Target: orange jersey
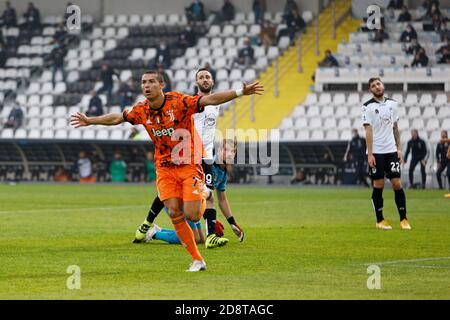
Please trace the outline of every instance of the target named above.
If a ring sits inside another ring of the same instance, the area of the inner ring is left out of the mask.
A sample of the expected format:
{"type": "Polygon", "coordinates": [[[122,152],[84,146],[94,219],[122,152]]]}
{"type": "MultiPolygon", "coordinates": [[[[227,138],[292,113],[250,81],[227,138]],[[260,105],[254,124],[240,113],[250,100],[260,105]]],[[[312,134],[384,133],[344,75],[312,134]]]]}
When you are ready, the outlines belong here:
{"type": "Polygon", "coordinates": [[[162,106],[156,109],[150,108],[148,99],[137,103],[130,109],[123,112],[123,116],[126,121],[134,125],[142,124],[146,129],[155,146],[155,163],[157,167],[163,167],[172,166],[180,164],[200,164],[203,153],[203,146],[200,138],[196,132],[192,115],[203,111],[203,107],[199,107],[200,96],[190,96],[177,92],[167,92],[165,96],[162,106]]]}

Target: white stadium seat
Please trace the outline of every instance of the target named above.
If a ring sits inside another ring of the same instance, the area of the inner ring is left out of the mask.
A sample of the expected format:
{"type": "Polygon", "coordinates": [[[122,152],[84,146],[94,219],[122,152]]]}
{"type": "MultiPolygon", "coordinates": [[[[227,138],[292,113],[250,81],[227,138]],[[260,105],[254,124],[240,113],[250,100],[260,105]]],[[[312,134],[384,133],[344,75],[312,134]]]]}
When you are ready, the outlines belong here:
{"type": "Polygon", "coordinates": [[[68,134],[67,130],[63,129],[60,129],[55,131],[55,135],[54,138],[57,139],[62,139],[64,140],[68,138],[68,134]]]}

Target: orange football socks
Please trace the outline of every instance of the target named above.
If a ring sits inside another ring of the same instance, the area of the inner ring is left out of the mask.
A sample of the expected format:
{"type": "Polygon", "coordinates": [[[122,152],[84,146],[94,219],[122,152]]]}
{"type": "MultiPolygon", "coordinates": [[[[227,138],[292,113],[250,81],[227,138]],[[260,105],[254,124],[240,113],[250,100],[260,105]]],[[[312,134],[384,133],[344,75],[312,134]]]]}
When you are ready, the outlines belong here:
{"type": "Polygon", "coordinates": [[[194,260],[204,260],[200,253],[196,244],[193,232],[183,215],[175,218],[171,218],[174,227],[177,235],[181,242],[186,248],[194,260]]]}

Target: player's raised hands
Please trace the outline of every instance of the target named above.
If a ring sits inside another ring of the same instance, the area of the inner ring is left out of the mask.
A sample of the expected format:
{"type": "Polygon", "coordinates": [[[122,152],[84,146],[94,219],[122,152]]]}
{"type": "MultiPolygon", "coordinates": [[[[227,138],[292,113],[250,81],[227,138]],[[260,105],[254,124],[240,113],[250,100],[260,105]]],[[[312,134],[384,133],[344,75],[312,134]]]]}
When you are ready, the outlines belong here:
{"type": "Polygon", "coordinates": [[[254,83],[247,85],[244,82],[243,85],[243,95],[251,95],[253,94],[262,95],[264,89],[263,85],[260,85],[258,81],[254,82],[254,83]]]}
{"type": "Polygon", "coordinates": [[[70,124],[76,128],[77,128],[90,125],[89,124],[87,116],[79,112],[75,113],[77,114],[71,115],[70,124]]]}

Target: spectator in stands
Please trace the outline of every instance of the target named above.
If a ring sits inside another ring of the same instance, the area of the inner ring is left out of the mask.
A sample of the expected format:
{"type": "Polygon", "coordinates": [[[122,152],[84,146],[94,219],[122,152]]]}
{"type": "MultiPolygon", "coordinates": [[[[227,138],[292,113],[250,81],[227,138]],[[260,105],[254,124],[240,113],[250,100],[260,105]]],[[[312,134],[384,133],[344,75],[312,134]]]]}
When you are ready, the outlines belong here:
{"type": "Polygon", "coordinates": [[[60,70],[62,74],[63,81],[67,80],[66,79],[66,74],[64,65],[64,61],[65,57],[67,54],[67,50],[65,46],[61,43],[59,42],[55,42],[53,46],[53,48],[50,54],[50,60],[52,64],[52,80],[53,88],[55,87],[56,83],[56,74],[58,70],[60,70]]]}
{"type": "Polygon", "coordinates": [[[192,24],[189,20],[188,23],[184,31],[180,33],[178,41],[178,47],[184,49],[188,47],[194,46],[194,45],[196,41],[196,35],[192,27],[192,24]]]}
{"type": "Polygon", "coordinates": [[[438,30],[437,30],[440,35],[441,41],[445,41],[446,39],[450,38],[450,31],[447,26],[447,22],[445,21],[441,21],[441,23],[438,30]]]}
{"type": "Polygon", "coordinates": [[[406,48],[405,53],[409,55],[416,55],[417,53],[422,47],[418,42],[418,39],[414,38],[413,38],[411,42],[406,48]]]}
{"type": "Polygon", "coordinates": [[[22,126],[23,121],[24,117],[24,114],[22,110],[19,105],[15,102],[12,104],[14,104],[12,109],[9,114],[7,120],[4,125],[4,128],[11,128],[15,130],[22,126]]]}
{"type": "Polygon", "coordinates": [[[446,44],[440,47],[436,52],[436,54],[443,54],[444,50],[447,48],[449,51],[450,49],[450,38],[449,36],[446,40],[446,44]]]}
{"type": "Polygon", "coordinates": [[[7,53],[5,45],[2,43],[0,43],[0,68],[3,68],[5,65],[7,58],[7,53]]]}
{"type": "Polygon", "coordinates": [[[99,116],[103,114],[103,103],[99,96],[98,95],[98,91],[92,90],[91,93],[91,98],[89,102],[88,110],[86,111],[86,115],[89,116],[99,116]]]}
{"type": "Polygon", "coordinates": [[[421,48],[416,54],[414,59],[411,65],[411,67],[426,67],[428,66],[429,58],[428,58],[424,49],[425,48],[421,48]]]}
{"type": "Polygon", "coordinates": [[[386,40],[389,39],[389,35],[385,30],[383,26],[381,26],[381,28],[376,30],[373,38],[372,41],[375,42],[383,43],[385,39],[386,40]]]}
{"type": "Polygon", "coordinates": [[[441,58],[438,60],[438,64],[450,64],[450,52],[449,48],[444,48],[442,54],[441,58]]]}
{"type": "Polygon", "coordinates": [[[267,8],[267,4],[266,0],[253,0],[252,7],[255,17],[255,23],[257,24],[261,24],[264,18],[264,15],[267,8]]]}
{"type": "Polygon", "coordinates": [[[448,141],[448,134],[446,130],[441,130],[441,138],[440,142],[436,145],[436,150],[437,174],[437,178],[440,189],[443,189],[442,179],[441,174],[442,176],[443,171],[447,170],[446,173],[448,181],[448,188],[450,188],[450,160],[447,156],[450,151],[450,144],[448,141]]]}
{"type": "Polygon", "coordinates": [[[387,9],[391,9],[398,10],[404,8],[403,1],[404,0],[390,0],[389,5],[388,3],[387,9]]]}
{"type": "Polygon", "coordinates": [[[132,77],[131,77],[125,82],[121,83],[121,84],[118,91],[121,110],[123,111],[127,106],[131,106],[133,103],[135,98],[134,95],[135,90],[134,83],[132,77]]]}
{"type": "Polygon", "coordinates": [[[416,30],[415,30],[411,24],[408,24],[406,28],[402,33],[400,37],[400,42],[411,42],[413,38],[417,39],[418,38],[416,30]]]}
{"type": "Polygon", "coordinates": [[[66,27],[65,22],[62,22],[58,24],[55,30],[55,32],[53,36],[54,41],[61,43],[64,43],[65,39],[67,35],[66,27]]]}
{"type": "Polygon", "coordinates": [[[409,176],[410,188],[415,188],[414,181],[414,171],[418,163],[420,163],[420,167],[422,180],[422,188],[425,189],[426,181],[426,166],[428,155],[428,150],[425,141],[419,137],[418,130],[414,129],[411,132],[411,138],[407,144],[407,149],[405,154],[404,161],[406,163],[408,159],[410,152],[412,157],[409,168],[409,176]]]}
{"type": "Polygon", "coordinates": [[[219,12],[215,12],[216,16],[214,20],[215,23],[219,23],[228,22],[233,20],[235,15],[235,9],[234,5],[229,1],[231,0],[224,0],[224,4],[219,12]]]}
{"type": "MultiPolygon", "coordinates": [[[[305,21],[304,20],[300,15],[299,11],[297,10],[292,10],[284,16],[285,22],[287,26],[286,30],[289,36],[291,41],[295,38],[296,33],[305,29],[306,25],[305,21]]],[[[281,29],[279,33],[282,33],[281,29]]],[[[283,33],[285,32],[284,30],[283,33]]]]}
{"type": "Polygon", "coordinates": [[[297,3],[293,0],[287,0],[284,9],[284,14],[286,15],[292,12],[293,11],[299,12],[299,9],[297,3]]]}
{"type": "Polygon", "coordinates": [[[206,20],[205,12],[204,11],[204,7],[203,3],[199,0],[195,0],[189,7],[185,8],[186,15],[188,21],[193,21],[202,22],[206,20]]]}
{"type": "Polygon", "coordinates": [[[111,181],[114,182],[125,182],[126,178],[127,169],[127,165],[125,161],[124,161],[121,153],[119,152],[115,152],[114,155],[114,160],[111,162],[109,170],[110,168],[111,181]]]}
{"type": "Polygon", "coordinates": [[[75,164],[77,172],[79,176],[79,182],[82,183],[92,183],[96,182],[96,179],[94,175],[93,169],[92,162],[87,156],[85,151],[80,151],[79,153],[79,157],[76,162],[75,164]]]}
{"type": "Polygon", "coordinates": [[[12,27],[16,27],[17,25],[17,17],[15,9],[12,7],[9,1],[6,1],[5,4],[5,9],[2,15],[1,19],[3,23],[3,26],[8,27],[6,28],[12,27]]]}
{"type": "Polygon", "coordinates": [[[164,86],[163,92],[168,92],[172,91],[172,87],[171,80],[168,74],[165,70],[163,64],[159,63],[158,65],[157,63],[157,71],[162,75],[164,82],[165,88],[164,86]]]}
{"type": "Polygon", "coordinates": [[[146,159],[145,163],[146,173],[147,174],[146,179],[147,182],[151,182],[156,180],[156,176],[154,158],[154,153],[150,151],[146,153],[146,159]]]}
{"type": "Polygon", "coordinates": [[[239,50],[237,58],[233,61],[233,67],[236,63],[238,68],[244,68],[254,64],[255,62],[254,54],[254,50],[251,45],[250,39],[247,36],[244,40],[244,47],[239,50]]]}
{"type": "Polygon", "coordinates": [[[331,68],[332,67],[339,67],[339,64],[335,57],[332,54],[330,50],[326,50],[325,53],[325,58],[320,62],[319,63],[319,67],[331,68]]]}
{"type": "Polygon", "coordinates": [[[159,65],[157,64],[162,64],[165,69],[169,68],[171,64],[171,59],[170,50],[165,41],[162,41],[157,49],[157,51],[155,59],[155,66],[159,65]]]}
{"type": "Polygon", "coordinates": [[[405,6],[403,6],[402,9],[402,11],[399,16],[397,21],[400,22],[410,22],[412,19],[412,17],[408,10],[409,9],[405,6]]]}
{"type": "Polygon", "coordinates": [[[421,6],[423,10],[425,10],[427,12],[431,10],[433,4],[434,4],[438,6],[439,6],[439,1],[433,0],[424,0],[421,6]]]}
{"type": "Polygon", "coordinates": [[[120,77],[118,73],[110,66],[108,64],[104,63],[101,67],[101,72],[99,81],[100,79],[103,83],[102,87],[97,90],[97,94],[99,94],[106,91],[107,93],[107,105],[111,105],[112,102],[111,99],[113,87],[113,79],[114,75],[119,79],[121,78],[120,77]]]}
{"type": "Polygon", "coordinates": [[[267,48],[271,46],[275,45],[276,37],[276,30],[274,26],[269,20],[265,20],[261,27],[260,40],[263,46],[267,48]]]}
{"type": "Polygon", "coordinates": [[[29,2],[27,10],[23,15],[25,22],[24,24],[26,28],[30,30],[35,29],[40,29],[41,27],[40,14],[39,10],[35,7],[33,2],[29,2]]]}
{"type": "Polygon", "coordinates": [[[434,16],[436,16],[440,19],[438,20],[442,19],[442,14],[439,8],[439,3],[433,2],[432,3],[430,8],[422,19],[425,20],[433,19],[434,16]]]}
{"type": "Polygon", "coordinates": [[[347,163],[352,162],[357,178],[364,186],[369,187],[369,185],[367,182],[367,167],[366,158],[367,160],[366,151],[366,143],[365,138],[361,137],[360,136],[358,131],[355,127],[352,131],[352,139],[348,143],[346,151],[343,160],[347,163]]]}

